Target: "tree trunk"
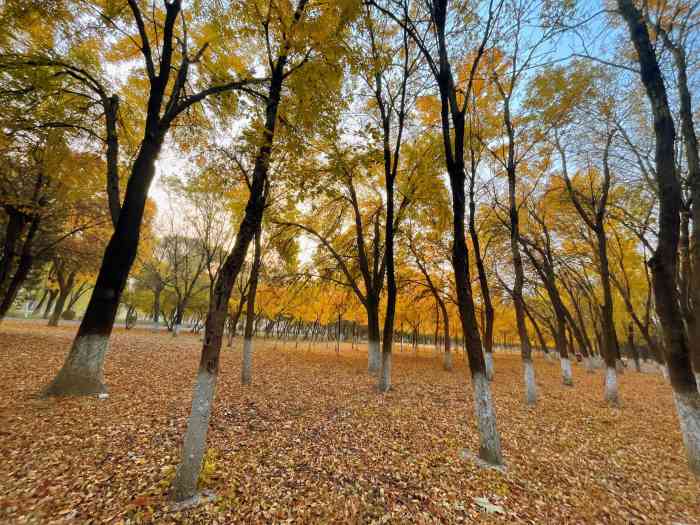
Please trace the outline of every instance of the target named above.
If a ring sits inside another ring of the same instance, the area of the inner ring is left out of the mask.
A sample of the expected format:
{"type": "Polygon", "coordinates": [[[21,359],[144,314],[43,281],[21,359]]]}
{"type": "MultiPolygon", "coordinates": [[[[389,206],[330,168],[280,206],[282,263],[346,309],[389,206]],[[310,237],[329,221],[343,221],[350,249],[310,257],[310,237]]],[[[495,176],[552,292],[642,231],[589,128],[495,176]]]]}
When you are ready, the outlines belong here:
{"type": "MultiPolygon", "coordinates": [[[[394,318],[396,314],[396,272],[394,258],[394,173],[391,168],[391,155],[389,151],[389,134],[388,123],[384,125],[385,164],[386,202],[385,247],[384,257],[386,258],[386,284],[387,288],[386,303],[386,312],[384,316],[384,337],[382,341],[382,366],[379,381],[379,392],[388,392],[391,387],[391,352],[394,341],[394,318]]],[[[399,157],[394,157],[396,163],[399,157]]]]}
{"type": "Polygon", "coordinates": [[[510,246],[515,278],[512,294],[515,308],[517,329],[520,341],[525,387],[525,401],[528,406],[536,405],[537,400],[537,393],[534,368],[532,357],[531,344],[525,320],[525,308],[522,294],[524,282],[524,271],[520,249],[519,219],[516,195],[516,167],[514,157],[514,133],[510,119],[509,102],[506,99],[504,117],[508,133],[509,141],[507,170],[508,174],[510,228],[510,246]]]}
{"type": "MultiPolygon", "coordinates": [[[[228,304],[233,286],[243,264],[248,247],[261,225],[265,204],[267,179],[287,56],[285,47],[274,66],[267,98],[265,124],[255,160],[249,198],[233,249],[228,255],[218,274],[206,321],[204,341],[198,374],[193,394],[191,412],[184,440],[181,459],[173,485],[173,498],[181,502],[196,495],[198,479],[206,446],[206,438],[219,368],[219,360],[224,326],[228,311],[228,304]]],[[[306,3],[301,0],[294,14],[294,23],[298,22],[306,3]]]]}
{"type": "Polygon", "coordinates": [[[480,458],[489,463],[499,465],[503,463],[499,433],[496,424],[496,418],[489,381],[486,375],[486,368],[481,340],[476,319],[469,275],[468,262],[468,249],[465,241],[464,220],[465,208],[464,175],[463,166],[452,166],[449,170],[451,188],[453,199],[453,231],[452,262],[455,278],[458,307],[464,335],[474,394],[474,403],[480,437],[480,458]]]}
{"type": "Polygon", "coordinates": [[[635,369],[638,373],[641,372],[641,368],[640,357],[637,347],[634,340],[634,332],[633,325],[630,323],[628,327],[628,344],[630,353],[635,364],[635,369]]]}
{"type": "Polygon", "coordinates": [[[573,386],[572,371],[567,348],[566,331],[566,309],[563,303],[556,284],[556,275],[552,266],[552,262],[543,254],[541,262],[539,261],[523,242],[522,246],[544,285],[553,308],[555,314],[556,320],[553,333],[557,352],[559,353],[563,384],[567,386],[573,386]]]}
{"type": "Polygon", "coordinates": [[[5,205],[5,210],[8,216],[3,245],[3,250],[0,260],[0,298],[4,298],[11,271],[15,257],[16,248],[25,229],[28,221],[27,215],[18,211],[11,207],[5,205]]]}
{"type": "Polygon", "coordinates": [[[49,289],[45,288],[39,301],[34,308],[32,312],[32,314],[36,314],[41,308],[49,297],[49,289]]]}
{"type": "Polygon", "coordinates": [[[679,240],[681,188],[675,169],[675,129],[663,79],[647,29],[639,10],[631,0],[618,0],[618,7],[629,28],[630,37],[637,51],[641,72],[641,78],[653,111],[656,142],[655,159],[660,206],[659,213],[658,243],[653,258],[649,263],[652,270],[656,309],[662,326],[665,341],[664,349],[681,429],[691,472],[700,478],[700,394],[690,362],[690,353],[679,305],[677,286],[677,271],[679,240]]]}
{"type": "Polygon", "coordinates": [[[378,302],[371,297],[368,297],[365,307],[367,313],[368,323],[368,371],[372,374],[379,373],[381,365],[380,340],[379,313],[378,302]]]}
{"type": "MultiPolygon", "coordinates": [[[[384,255],[386,262],[386,284],[387,288],[386,303],[386,311],[384,317],[384,336],[382,342],[382,359],[381,372],[379,378],[379,392],[388,392],[391,387],[391,352],[394,341],[394,318],[396,314],[396,273],[394,257],[394,173],[391,169],[391,156],[388,149],[389,145],[389,132],[388,125],[385,125],[384,134],[385,156],[386,206],[385,244],[384,255]]],[[[397,156],[394,161],[399,161],[397,156]]]]}
{"type": "Polygon", "coordinates": [[[443,300],[440,304],[443,320],[443,342],[444,346],[443,367],[445,371],[453,371],[453,357],[451,351],[451,347],[449,323],[449,319],[446,307],[443,300]]]}
{"type": "Polygon", "coordinates": [[[244,385],[250,385],[252,378],[253,333],[253,320],[255,317],[255,304],[261,259],[261,228],[259,226],[254,235],[254,257],[251,271],[248,298],[247,299],[246,324],[245,326],[241,376],[241,383],[244,385]]]}
{"type": "Polygon", "coordinates": [[[615,330],[613,314],[613,303],[610,280],[609,264],[607,254],[607,241],[602,221],[596,231],[600,269],[601,283],[603,290],[604,303],[602,308],[603,328],[603,355],[606,366],[605,399],[609,404],[615,406],[619,406],[619,399],[616,362],[619,351],[615,330]]]}
{"type": "Polygon", "coordinates": [[[145,136],[133,166],[118,223],[105,251],[99,273],[86,310],[70,351],[60,371],[45,391],[45,395],[86,395],[103,393],[107,391],[103,378],[103,365],[121,296],[138,248],[141,224],[149,188],[155,172],[155,165],[163,140],[163,133],[156,136],[145,136]]]}
{"type": "Polygon", "coordinates": [[[49,297],[42,315],[42,319],[48,319],[51,311],[52,313],[52,308],[57,297],[59,292],[58,290],[50,289],[49,292],[49,297]]]}
{"type": "Polygon", "coordinates": [[[48,323],[48,326],[56,327],[59,323],[60,318],[64,310],[65,303],[74,285],[76,273],[72,271],[68,278],[59,291],[59,294],[51,317],[48,323]]]}
{"type": "Polygon", "coordinates": [[[691,363],[695,372],[696,382],[700,390],[700,156],[697,138],[693,121],[692,101],[687,70],[686,52],[680,43],[673,45],[667,33],[662,30],[661,35],[672,53],[676,67],[676,76],[680,105],[681,133],[684,141],[688,175],[687,177],[690,194],[692,221],[693,227],[688,248],[688,267],[690,271],[686,273],[687,278],[685,292],[687,290],[685,315],[690,345],[691,363]]]}
{"type": "Polygon", "coordinates": [[[175,314],[173,322],[172,331],[172,337],[177,337],[179,334],[183,320],[185,307],[184,300],[179,300],[176,307],[175,314]]]}
{"type": "Polygon", "coordinates": [[[153,309],[153,331],[159,331],[160,307],[160,296],[162,292],[162,287],[158,285],[154,288],[153,309]]]}
{"type": "Polygon", "coordinates": [[[103,101],[104,108],[106,131],[106,141],[107,187],[108,204],[113,227],[117,227],[119,217],[121,209],[120,200],[118,163],[119,155],[119,145],[117,127],[119,107],[119,99],[117,95],[113,95],[103,101]]]}

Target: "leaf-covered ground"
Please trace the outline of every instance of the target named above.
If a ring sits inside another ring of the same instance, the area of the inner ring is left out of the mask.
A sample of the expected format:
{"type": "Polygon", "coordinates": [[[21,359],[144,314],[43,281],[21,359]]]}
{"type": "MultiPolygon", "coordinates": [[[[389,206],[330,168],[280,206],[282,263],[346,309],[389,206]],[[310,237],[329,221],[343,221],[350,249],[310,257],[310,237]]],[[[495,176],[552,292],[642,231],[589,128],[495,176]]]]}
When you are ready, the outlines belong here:
{"type": "Polygon", "coordinates": [[[394,391],[380,396],[366,370],[366,353],[345,346],[338,357],[332,348],[257,341],[253,386],[240,387],[240,342],[223,352],[221,373],[202,484],[217,495],[211,502],[191,510],[173,511],[167,497],[190,404],[191,388],[201,343],[198,337],[184,334],[178,338],[136,330],[115,332],[105,368],[110,398],[43,400],[35,396],[61,365],[76,327],[48,329],[37,324],[7,321],[0,326],[0,522],[7,523],[279,523],[407,523],[503,522],[511,523],[700,523],[700,484],[688,474],[669,387],[660,375],[625,373],[620,379],[623,408],[611,410],[602,401],[602,374],[589,375],[577,365],[574,389],[561,386],[557,363],[536,360],[540,401],[535,409],[524,408],[520,363],[517,355],[497,355],[494,391],[507,471],[484,470],[461,455],[464,450],[478,448],[468,375],[461,353],[454,373],[443,372],[432,352],[397,354],[394,360],[394,391]]]}

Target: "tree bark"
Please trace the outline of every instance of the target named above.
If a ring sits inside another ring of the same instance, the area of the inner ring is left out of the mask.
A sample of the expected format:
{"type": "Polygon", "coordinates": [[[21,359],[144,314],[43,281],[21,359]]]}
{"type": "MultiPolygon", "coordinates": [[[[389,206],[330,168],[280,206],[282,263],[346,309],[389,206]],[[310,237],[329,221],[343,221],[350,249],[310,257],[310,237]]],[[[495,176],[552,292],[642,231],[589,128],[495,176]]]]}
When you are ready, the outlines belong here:
{"type": "Polygon", "coordinates": [[[10,275],[18,244],[28,222],[28,218],[25,214],[20,212],[9,206],[4,206],[5,210],[8,216],[4,239],[2,256],[0,259],[0,298],[4,297],[6,286],[10,278],[10,275]]]}
{"type": "Polygon", "coordinates": [[[164,131],[147,130],[146,136],[142,143],[132,169],[126,191],[124,202],[117,225],[105,250],[95,286],[73,344],[63,366],[45,391],[45,395],[85,395],[107,393],[103,378],[103,365],[120,300],[128,275],[136,255],[140,234],[140,229],[149,187],[155,173],[155,165],[164,137],[164,131]]]}
{"type": "Polygon", "coordinates": [[[56,327],[59,323],[60,318],[64,310],[65,303],[74,285],[76,274],[76,272],[71,272],[65,282],[62,283],[63,279],[59,279],[60,288],[58,297],[51,317],[48,323],[48,326],[56,327]]]}
{"type": "Polygon", "coordinates": [[[516,172],[514,134],[512,123],[510,118],[509,99],[506,98],[504,106],[504,120],[508,133],[509,142],[507,167],[509,198],[510,242],[511,254],[515,277],[512,293],[516,316],[516,321],[520,342],[524,376],[525,392],[525,401],[528,406],[536,405],[537,400],[534,366],[532,360],[531,342],[527,330],[523,297],[524,271],[520,249],[520,241],[519,218],[516,191],[516,172]]]}
{"type": "Polygon", "coordinates": [[[674,165],[675,129],[663,79],[642,15],[632,0],[617,0],[620,13],[628,25],[630,36],[638,55],[642,81],[652,108],[656,141],[655,158],[660,207],[659,216],[658,244],[650,264],[652,271],[657,314],[661,322],[665,341],[664,349],[681,429],[691,472],[700,478],[700,395],[690,361],[690,353],[679,305],[677,277],[680,219],[681,189],[674,165]]]}
{"type": "Polygon", "coordinates": [[[49,294],[48,300],[45,307],[42,315],[42,319],[48,319],[53,307],[55,301],[58,295],[58,290],[50,289],[49,294]]]}
{"type": "MultiPolygon", "coordinates": [[[[248,246],[261,225],[265,204],[265,195],[277,117],[290,42],[286,42],[273,66],[265,113],[265,125],[255,159],[248,201],[233,249],[226,258],[218,274],[208,313],[198,374],[193,394],[191,412],[183,444],[181,460],[173,485],[173,498],[181,502],[196,495],[198,479],[206,446],[206,440],[219,367],[219,360],[224,326],[228,311],[228,303],[234,283],[243,265],[248,246]]],[[[306,0],[299,0],[293,18],[293,26],[299,21],[306,5],[306,0]]]]}
{"type": "Polygon", "coordinates": [[[119,98],[116,94],[103,100],[106,134],[107,191],[109,211],[113,226],[116,228],[118,222],[121,209],[120,199],[119,178],[118,162],[119,152],[119,143],[117,130],[117,126],[119,107],[119,98]]]}
{"type": "Polygon", "coordinates": [[[379,309],[378,301],[372,297],[368,297],[365,307],[368,320],[368,370],[371,374],[375,374],[379,372],[381,367],[380,336],[379,309]]]}
{"type": "Polygon", "coordinates": [[[261,261],[261,227],[259,226],[254,235],[254,255],[250,278],[249,291],[247,301],[246,322],[245,326],[243,352],[242,359],[241,383],[244,385],[250,385],[252,378],[253,333],[253,321],[255,317],[255,304],[261,261]]]}

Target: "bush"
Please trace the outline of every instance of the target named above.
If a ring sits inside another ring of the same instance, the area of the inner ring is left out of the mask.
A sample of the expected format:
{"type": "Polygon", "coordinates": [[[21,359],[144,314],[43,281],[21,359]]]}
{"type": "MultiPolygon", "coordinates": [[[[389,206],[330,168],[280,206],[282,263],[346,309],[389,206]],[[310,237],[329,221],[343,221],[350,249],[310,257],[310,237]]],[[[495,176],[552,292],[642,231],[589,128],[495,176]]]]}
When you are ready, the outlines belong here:
{"type": "Polygon", "coordinates": [[[75,311],[71,310],[66,310],[61,314],[62,319],[70,321],[70,320],[74,320],[76,318],[76,314],[75,311]]]}

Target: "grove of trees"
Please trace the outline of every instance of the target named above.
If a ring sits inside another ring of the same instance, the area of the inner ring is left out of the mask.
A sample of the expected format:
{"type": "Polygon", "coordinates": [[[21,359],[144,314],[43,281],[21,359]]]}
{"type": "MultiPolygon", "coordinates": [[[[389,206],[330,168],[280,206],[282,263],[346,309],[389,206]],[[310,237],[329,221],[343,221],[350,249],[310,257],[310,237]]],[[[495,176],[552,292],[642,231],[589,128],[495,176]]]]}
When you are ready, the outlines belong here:
{"type": "Polygon", "coordinates": [[[684,0],[659,3],[624,0],[604,4],[529,0],[200,0],[6,0],[0,3],[0,282],[0,320],[28,305],[51,326],[76,318],[80,326],[63,363],[43,395],[107,396],[103,372],[113,328],[122,317],[127,328],[147,320],[147,329],[200,333],[202,349],[173,497],[180,502],[196,496],[222,354],[242,335],[242,385],[255,384],[255,335],[281,339],[296,346],[318,340],[367,348],[369,374],[375,375],[379,395],[392,389],[392,353],[433,345],[447,375],[461,354],[469,364],[481,461],[497,466],[504,463],[492,391],[495,351],[514,351],[520,355],[526,406],[539,403],[534,354],[559,359],[563,384],[576,389],[573,362],[580,360],[590,374],[602,368],[601,400],[618,407],[626,397],[617,377],[627,367],[664,372],[672,389],[690,470],[700,477],[700,156],[696,134],[700,5],[684,0]]]}

